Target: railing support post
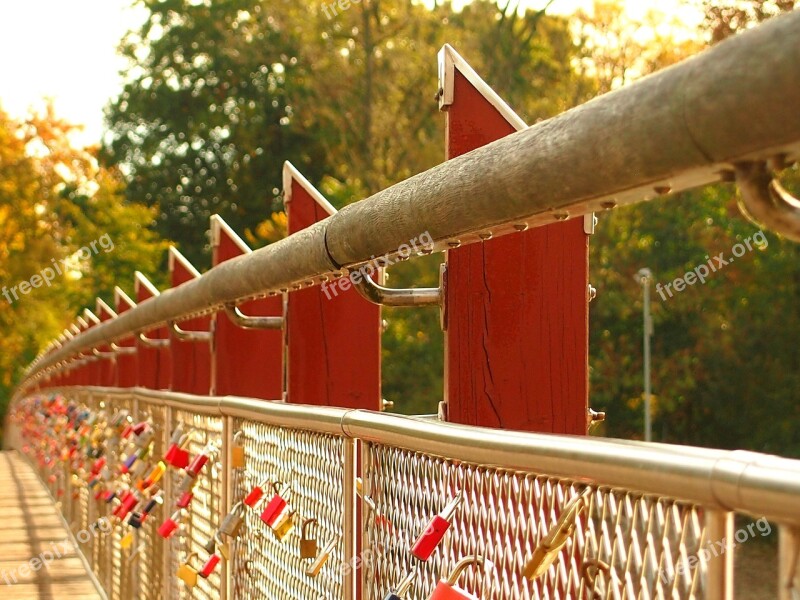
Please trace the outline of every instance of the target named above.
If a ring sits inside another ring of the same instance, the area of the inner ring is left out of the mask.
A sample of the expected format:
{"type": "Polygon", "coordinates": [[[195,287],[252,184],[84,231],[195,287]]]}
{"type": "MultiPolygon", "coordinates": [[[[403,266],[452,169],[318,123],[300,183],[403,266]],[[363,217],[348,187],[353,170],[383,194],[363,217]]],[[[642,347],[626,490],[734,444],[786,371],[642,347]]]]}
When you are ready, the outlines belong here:
{"type": "Polygon", "coordinates": [[[707,564],[707,600],[733,600],[734,558],[733,542],[734,538],[734,513],[721,510],[710,510],[705,513],[706,527],[706,532],[704,548],[711,544],[718,548],[717,542],[724,542],[724,547],[720,553],[710,558],[707,564]]]}

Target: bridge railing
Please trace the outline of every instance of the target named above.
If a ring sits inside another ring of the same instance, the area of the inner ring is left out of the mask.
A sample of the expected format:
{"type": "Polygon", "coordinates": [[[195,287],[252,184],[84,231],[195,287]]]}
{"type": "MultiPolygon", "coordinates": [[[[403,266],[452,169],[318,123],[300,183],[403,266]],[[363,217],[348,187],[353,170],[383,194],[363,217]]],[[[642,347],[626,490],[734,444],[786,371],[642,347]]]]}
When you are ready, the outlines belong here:
{"type": "MultiPolygon", "coordinates": [[[[486,600],[548,598],[733,598],[733,514],[770,519],[781,528],[779,597],[792,600],[798,552],[799,463],[755,454],[506,431],[517,428],[584,434],[587,428],[587,239],[596,213],[724,179],[739,182],[747,212],[788,237],[800,239],[800,208],[775,180],[781,167],[800,160],[800,13],[793,13],[736,36],[694,58],[528,128],[450,47],[440,57],[440,107],[448,112],[447,162],[337,211],[290,164],[284,164],[284,194],[291,236],[253,252],[217,218],[212,219],[213,268],[201,275],[173,248],[169,260],[172,288],[161,293],[137,273],[135,299],[117,289],[115,310],[104,302],[46,348],[29,367],[12,404],[12,429],[21,425],[32,398],[57,391],[91,411],[123,410],[158,427],[153,456],[160,456],[177,425],[198,432],[189,442],[194,454],[213,441],[225,450],[200,477],[180,534],[166,542],[154,533],[155,524],[88,539],[85,551],[111,598],[187,597],[190,593],[174,577],[180,562],[203,547],[248,487],[268,478],[289,486],[298,518],[317,519],[313,533],[332,556],[314,577],[297,553],[297,530],[281,545],[252,511],[245,511],[246,533],[231,544],[229,560],[191,592],[197,597],[381,599],[413,567],[418,571],[406,597],[427,598],[438,581],[463,558],[480,554],[486,565],[467,568],[459,582],[486,600]],[[447,350],[446,395],[438,420],[380,414],[380,313],[375,304],[414,306],[439,304],[447,350]],[[445,249],[446,263],[438,289],[388,290],[359,271],[445,249]],[[443,544],[428,561],[410,558],[409,544],[453,497],[462,498],[443,544]],[[243,443],[248,467],[232,468],[232,444],[243,443]],[[332,300],[321,288],[345,280],[332,300]],[[476,313],[492,326],[473,327],[476,313]],[[229,391],[247,378],[247,391],[229,391]],[[510,254],[525,264],[508,268],[510,254]],[[514,268],[538,283],[530,287],[514,268]],[[490,424],[497,430],[454,423],[490,424]]],[[[31,438],[8,437],[43,465],[41,473],[76,528],[87,528],[107,511],[76,476],[31,438]]],[[[172,510],[179,496],[179,475],[171,472],[164,485],[164,512],[172,510]]]]}
{"type": "MultiPolygon", "coordinates": [[[[484,600],[523,600],[551,598],[733,598],[733,547],[780,528],[778,598],[794,599],[800,537],[800,462],[759,454],[623,441],[502,431],[360,410],[302,407],[230,397],[202,397],[140,389],[66,388],[57,391],[88,411],[127,410],[134,420],[150,420],[156,431],[153,457],[161,457],[176,426],[194,432],[188,449],[193,456],[213,441],[223,450],[198,479],[195,496],[176,536],[166,541],[155,533],[160,523],[174,511],[181,474],[172,470],[163,482],[164,506],[137,531],[128,549],[120,546],[128,528],[118,523],[110,535],[93,537],[83,549],[110,598],[334,598],[380,600],[413,568],[418,573],[405,598],[425,599],[463,557],[479,555],[487,559],[483,567],[466,570],[458,583],[484,600]],[[175,574],[193,551],[201,564],[209,554],[204,549],[225,516],[258,482],[279,481],[287,486],[289,509],[298,511],[298,527],[280,543],[254,510],[246,509],[244,530],[230,545],[230,557],[217,572],[189,592],[175,574]],[[459,493],[463,496],[442,542],[427,562],[412,558],[408,551],[434,515],[459,493]],[[305,573],[311,561],[300,558],[301,522],[316,519],[308,532],[331,557],[315,578],[305,573]],[[545,550],[562,518],[563,547],[558,547],[543,575],[533,580],[526,577],[533,556],[545,550]],[[244,447],[245,467],[232,469],[231,456],[233,445],[244,447]],[[566,518],[577,501],[582,509],[566,518]]],[[[109,513],[109,504],[94,500],[91,491],[57,460],[42,467],[41,474],[76,532],[109,513]]],[[[36,442],[19,437],[29,400],[20,400],[11,416],[9,437],[37,461],[36,442]]],[[[109,447],[109,464],[122,457],[109,447]]]]}

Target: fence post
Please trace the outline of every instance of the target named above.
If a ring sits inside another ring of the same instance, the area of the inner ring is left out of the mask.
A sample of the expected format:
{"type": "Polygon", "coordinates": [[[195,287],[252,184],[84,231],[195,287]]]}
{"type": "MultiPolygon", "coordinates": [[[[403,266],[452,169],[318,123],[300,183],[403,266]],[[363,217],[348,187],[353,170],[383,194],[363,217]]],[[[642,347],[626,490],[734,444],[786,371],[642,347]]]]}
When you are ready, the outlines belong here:
{"type": "MultiPolygon", "coordinates": [[[[447,420],[458,423],[542,432],[585,434],[587,429],[588,369],[588,232],[583,216],[526,231],[527,226],[520,222],[517,233],[449,249],[446,253],[445,318],[445,403],[447,420]]],[[[440,107],[446,113],[446,156],[450,160],[527,126],[449,45],[445,45],[439,53],[440,107]]]]}
{"type": "MultiPolygon", "coordinates": [[[[112,354],[112,350],[110,345],[105,345],[97,346],[97,350],[101,353],[97,361],[97,384],[104,387],[111,387],[116,384],[117,376],[117,366],[116,356],[112,354]]],[[[96,310],[100,323],[105,322],[116,317],[117,313],[104,301],[99,296],[96,300],[96,310]]]]}
{"type": "MultiPolygon", "coordinates": [[[[93,355],[91,349],[84,352],[86,357],[82,360],[86,361],[83,368],[84,374],[84,385],[94,386],[99,385],[100,377],[100,362],[97,357],[93,355]]],[[[90,309],[86,308],[83,311],[83,321],[81,324],[81,330],[84,331],[89,329],[100,323],[100,319],[90,309]]]]}
{"type": "MultiPolygon", "coordinates": [[[[127,338],[120,341],[117,345],[123,349],[117,356],[117,376],[116,387],[124,388],[135,387],[137,383],[138,359],[138,351],[136,347],[136,341],[132,338],[127,338]]],[[[136,306],[135,302],[119,287],[115,287],[115,303],[116,313],[119,315],[131,309],[136,306]]]]}
{"type": "MultiPolygon", "coordinates": [[[[283,399],[284,383],[284,349],[282,328],[272,329],[252,329],[239,327],[221,310],[213,315],[214,346],[212,353],[213,383],[212,395],[232,395],[273,400],[283,399]]],[[[220,216],[211,216],[212,266],[253,251],[249,247],[220,216]]],[[[247,302],[238,307],[244,315],[251,316],[282,317],[284,312],[284,298],[281,294],[247,302]]]]}
{"type": "MultiPolygon", "coordinates": [[[[171,351],[167,329],[162,326],[150,332],[142,332],[148,339],[157,340],[167,340],[164,346],[158,347],[147,346],[140,338],[136,340],[138,359],[137,364],[138,368],[137,385],[143,387],[156,390],[170,389],[171,367],[171,351]]],[[[136,302],[140,304],[148,299],[159,295],[159,291],[155,287],[143,274],[137,271],[135,275],[135,290],[136,302]]]]}
{"type": "MultiPolygon", "coordinates": [[[[172,355],[171,366],[171,390],[176,391],[208,396],[211,388],[211,335],[204,341],[181,340],[174,331],[169,331],[170,345],[172,355]]],[[[200,277],[200,272],[172,245],[169,250],[169,269],[172,289],[188,281],[200,277]]],[[[181,330],[210,334],[210,317],[199,317],[177,323],[181,330]]]]}
{"type": "MultiPolygon", "coordinates": [[[[380,307],[365,300],[349,284],[350,280],[343,278],[332,280],[327,286],[315,286],[289,291],[286,318],[286,335],[288,347],[287,384],[287,401],[293,403],[381,410],[380,347],[381,322],[380,307]]],[[[288,220],[288,234],[294,234],[333,214],[337,210],[287,161],[283,171],[284,197],[288,220]]]]}

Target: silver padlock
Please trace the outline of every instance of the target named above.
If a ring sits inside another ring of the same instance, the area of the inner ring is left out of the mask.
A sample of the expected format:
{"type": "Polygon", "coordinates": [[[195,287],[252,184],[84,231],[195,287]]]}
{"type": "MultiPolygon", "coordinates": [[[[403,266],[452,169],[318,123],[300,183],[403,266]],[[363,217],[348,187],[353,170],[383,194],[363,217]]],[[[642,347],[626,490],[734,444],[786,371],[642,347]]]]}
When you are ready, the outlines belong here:
{"type": "Polygon", "coordinates": [[[224,534],[232,538],[236,538],[240,533],[244,520],[244,505],[241,501],[236,503],[228,514],[223,519],[219,528],[220,533],[224,534]]]}

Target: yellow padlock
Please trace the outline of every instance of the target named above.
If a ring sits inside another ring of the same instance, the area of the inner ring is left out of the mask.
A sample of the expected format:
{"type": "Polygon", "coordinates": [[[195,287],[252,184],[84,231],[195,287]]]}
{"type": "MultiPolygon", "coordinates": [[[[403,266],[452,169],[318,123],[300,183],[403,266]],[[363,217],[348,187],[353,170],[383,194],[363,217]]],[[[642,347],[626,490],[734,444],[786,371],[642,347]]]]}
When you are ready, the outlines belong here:
{"type": "Polygon", "coordinates": [[[218,531],[214,537],[216,544],[217,550],[224,560],[228,561],[230,558],[230,549],[228,545],[224,541],[222,536],[218,531]]]}
{"type": "Polygon", "coordinates": [[[279,541],[283,541],[294,528],[296,523],[296,510],[284,512],[279,518],[277,522],[272,527],[272,531],[279,541]]]}
{"type": "Polygon", "coordinates": [[[121,538],[120,543],[120,548],[127,550],[132,544],[134,536],[132,531],[129,531],[121,538]]]}
{"type": "Polygon", "coordinates": [[[231,448],[231,467],[234,469],[240,469],[245,468],[246,464],[245,447],[238,441],[243,435],[243,431],[238,431],[233,438],[233,444],[231,448]]]}
{"type": "Polygon", "coordinates": [[[198,582],[198,571],[191,566],[192,559],[197,557],[197,554],[193,552],[187,557],[187,561],[178,568],[177,573],[177,577],[183,581],[188,588],[192,588],[196,586],[198,582]]]}

